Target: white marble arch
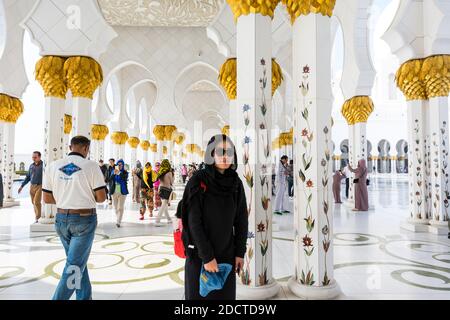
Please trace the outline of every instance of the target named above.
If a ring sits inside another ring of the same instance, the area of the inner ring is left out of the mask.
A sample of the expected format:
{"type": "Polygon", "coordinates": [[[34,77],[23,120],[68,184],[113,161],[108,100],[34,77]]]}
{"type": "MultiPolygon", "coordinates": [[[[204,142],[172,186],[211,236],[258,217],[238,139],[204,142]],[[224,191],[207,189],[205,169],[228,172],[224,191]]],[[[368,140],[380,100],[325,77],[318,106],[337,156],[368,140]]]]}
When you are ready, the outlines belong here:
{"type": "MultiPolygon", "coordinates": [[[[127,95],[126,93],[127,98],[132,100],[130,108],[131,123],[131,127],[129,131],[130,136],[138,137],[142,131],[140,119],[141,115],[140,107],[143,100],[145,103],[145,113],[147,116],[151,114],[151,109],[154,105],[157,99],[158,92],[156,87],[156,83],[152,80],[148,79],[143,79],[133,84],[128,90],[127,95]]],[[[145,128],[146,132],[148,132],[149,126],[148,121],[146,122],[143,121],[142,124],[145,128]]],[[[148,117],[144,118],[148,120],[148,117]]]]}
{"type": "Polygon", "coordinates": [[[60,1],[44,0],[34,1],[24,0],[33,3],[33,7],[28,13],[21,24],[21,26],[29,31],[33,42],[40,48],[41,55],[77,56],[79,55],[92,57],[97,60],[107,49],[111,41],[118,36],[114,29],[107,24],[96,1],[88,0],[79,0],[75,3],[72,1],[60,1]]]}
{"type": "Polygon", "coordinates": [[[116,84],[113,89],[115,97],[114,102],[114,116],[111,122],[111,127],[112,131],[127,131],[135,122],[130,117],[132,116],[128,113],[127,106],[128,102],[132,104],[132,109],[134,109],[136,102],[134,98],[129,99],[131,93],[134,93],[131,89],[135,87],[136,84],[140,84],[147,81],[152,81],[152,82],[158,92],[158,89],[156,83],[152,78],[152,74],[144,67],[137,63],[127,63],[129,64],[123,65],[114,72],[116,79],[116,84]]]}
{"type": "MultiPolygon", "coordinates": [[[[100,60],[102,65],[104,76],[104,84],[107,84],[101,88],[100,94],[103,98],[106,101],[107,87],[111,80],[119,71],[123,69],[131,66],[135,66],[140,67],[147,77],[147,78],[152,79],[155,83],[156,88],[158,89],[158,86],[151,71],[143,64],[141,62],[133,60],[126,60],[119,63],[115,65],[111,65],[111,64],[104,55],[100,60]]],[[[119,92],[118,89],[117,81],[113,88],[114,92],[119,92]]],[[[111,111],[112,110],[108,103],[108,102],[106,102],[111,111]]]]}
{"type": "MultiPolygon", "coordinates": [[[[344,60],[343,71],[341,81],[341,86],[345,99],[349,99],[355,96],[364,95],[370,96],[375,78],[375,70],[371,58],[369,48],[369,30],[367,26],[370,10],[374,0],[359,1],[351,0],[342,0],[337,2],[334,11],[334,15],[341,27],[343,35],[344,45],[344,60]]],[[[338,28],[334,27],[336,33],[338,28]]]]}
{"type": "Polygon", "coordinates": [[[26,16],[33,6],[32,2],[25,0],[2,0],[0,3],[0,53],[0,92],[17,98],[21,98],[29,83],[24,64],[23,48],[24,34],[25,30],[21,27],[20,23],[26,16]]]}
{"type": "Polygon", "coordinates": [[[174,103],[177,109],[181,111],[181,107],[185,96],[189,91],[195,83],[202,81],[206,81],[216,87],[225,100],[227,100],[227,98],[224,91],[218,83],[218,79],[219,73],[217,69],[210,64],[202,61],[198,61],[184,67],[177,76],[175,80],[174,90],[173,95],[174,103]]]}
{"type": "Polygon", "coordinates": [[[186,94],[183,102],[182,109],[183,116],[187,119],[187,121],[184,126],[190,130],[201,125],[203,121],[202,116],[205,114],[216,114],[221,120],[222,126],[229,123],[228,113],[227,112],[229,107],[227,101],[216,91],[207,92],[191,91],[186,94]]]}

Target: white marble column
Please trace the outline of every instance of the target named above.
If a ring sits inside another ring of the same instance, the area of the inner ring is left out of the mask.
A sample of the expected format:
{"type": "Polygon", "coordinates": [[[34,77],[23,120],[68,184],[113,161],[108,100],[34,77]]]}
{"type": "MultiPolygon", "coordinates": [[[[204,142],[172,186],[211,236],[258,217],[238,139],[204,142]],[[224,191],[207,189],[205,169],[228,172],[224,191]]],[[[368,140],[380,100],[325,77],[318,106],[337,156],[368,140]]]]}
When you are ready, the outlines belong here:
{"type": "Polygon", "coordinates": [[[356,166],[359,160],[363,159],[367,161],[367,142],[366,123],[361,122],[354,124],[354,151],[356,163],[356,166]]]}
{"type": "MultiPolygon", "coordinates": [[[[44,149],[43,153],[44,171],[45,176],[47,166],[52,162],[63,158],[64,154],[63,144],[64,138],[64,118],[66,103],[67,86],[65,79],[64,65],[66,58],[55,56],[45,56],[37,62],[35,71],[36,79],[42,86],[45,96],[45,104],[44,149]]],[[[55,231],[53,226],[56,210],[56,206],[43,203],[42,208],[41,217],[39,223],[30,225],[30,232],[49,231],[55,231]]]]}
{"type": "Polygon", "coordinates": [[[125,157],[125,144],[113,144],[113,150],[114,158],[115,158],[117,162],[117,160],[124,159],[125,157]]]}
{"type": "MultiPolygon", "coordinates": [[[[45,97],[45,143],[43,155],[44,165],[44,174],[48,165],[54,161],[61,159],[64,155],[63,145],[64,127],[64,117],[65,99],[54,97],[45,97]]],[[[31,225],[31,231],[41,231],[50,227],[40,226],[45,225],[54,224],[54,220],[56,213],[56,208],[54,205],[42,204],[42,212],[41,219],[39,219],[39,225],[31,225]]]]}
{"type": "Polygon", "coordinates": [[[238,296],[256,299],[266,299],[275,296],[279,292],[280,286],[273,277],[272,264],[272,228],[271,187],[272,183],[271,174],[271,116],[272,88],[271,84],[272,74],[272,22],[271,17],[252,13],[240,16],[237,20],[237,94],[236,107],[238,111],[238,124],[244,135],[244,139],[236,142],[238,157],[244,163],[239,166],[239,173],[243,181],[248,203],[249,223],[249,235],[245,260],[245,266],[241,276],[241,283],[238,288],[238,296]]]}
{"type": "Polygon", "coordinates": [[[425,144],[427,144],[425,131],[427,125],[425,119],[426,105],[424,100],[409,100],[407,104],[408,130],[408,143],[409,149],[408,153],[409,161],[409,205],[410,217],[408,221],[410,225],[409,228],[413,228],[416,231],[422,230],[421,226],[427,225],[430,218],[426,208],[426,179],[425,153],[426,151],[425,144]]]}
{"type": "Polygon", "coordinates": [[[333,263],[333,204],[331,188],[332,180],[331,148],[332,150],[331,127],[332,93],[331,88],[331,54],[330,17],[311,13],[296,18],[293,27],[293,44],[294,112],[295,116],[294,127],[295,143],[294,172],[298,173],[295,177],[295,192],[294,227],[295,231],[294,246],[295,272],[293,277],[288,284],[289,288],[295,295],[305,298],[314,298],[325,299],[334,298],[340,294],[340,289],[334,278],[333,263]]]}
{"type": "Polygon", "coordinates": [[[430,142],[431,150],[431,185],[434,187],[431,189],[432,195],[431,194],[432,210],[430,223],[432,227],[439,228],[444,228],[448,233],[448,220],[450,200],[449,167],[449,128],[448,124],[449,114],[448,105],[449,101],[447,96],[435,97],[429,99],[429,124],[431,140],[430,142]]]}
{"type": "Polygon", "coordinates": [[[14,199],[12,195],[12,189],[15,172],[14,167],[15,128],[15,123],[9,122],[4,124],[3,133],[4,131],[4,141],[3,164],[3,171],[2,169],[4,197],[3,204],[6,207],[14,206],[15,205],[19,205],[19,202],[14,199]]]}
{"type": "Polygon", "coordinates": [[[164,141],[158,139],[157,144],[156,161],[159,162],[161,162],[163,159],[163,145],[164,141]]]}
{"type": "MultiPolygon", "coordinates": [[[[353,167],[351,168],[355,168],[357,162],[355,158],[355,131],[354,124],[352,124],[348,126],[349,135],[348,136],[348,149],[349,151],[348,156],[349,164],[353,167]]],[[[354,207],[355,202],[354,195],[354,175],[355,174],[351,173],[349,181],[349,197],[346,202],[347,206],[354,207]]]]}
{"type": "Polygon", "coordinates": [[[91,108],[92,100],[88,98],[80,97],[73,97],[73,132],[75,137],[79,135],[91,138],[91,126],[92,122],[91,117],[92,110],[91,108]]]}
{"type": "MultiPolygon", "coordinates": [[[[137,148],[135,148],[131,147],[131,154],[130,163],[131,161],[130,166],[131,168],[135,168],[136,167],[137,159],[137,148]]],[[[145,164],[146,163],[142,164],[145,165],[145,164]]]]}
{"type": "MultiPolygon", "coordinates": [[[[4,140],[4,132],[5,122],[2,120],[0,120],[0,172],[2,172],[3,164],[4,163],[3,156],[5,147],[4,140]]],[[[3,178],[4,180],[4,177],[3,178]]]]}

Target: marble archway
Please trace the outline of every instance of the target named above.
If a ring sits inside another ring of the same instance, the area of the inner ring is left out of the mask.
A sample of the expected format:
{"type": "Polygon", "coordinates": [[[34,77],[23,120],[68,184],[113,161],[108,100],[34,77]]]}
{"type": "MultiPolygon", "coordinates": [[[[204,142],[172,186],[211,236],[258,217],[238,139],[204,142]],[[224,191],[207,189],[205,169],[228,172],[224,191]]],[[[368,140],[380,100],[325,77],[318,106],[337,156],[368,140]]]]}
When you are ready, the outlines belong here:
{"type": "Polygon", "coordinates": [[[378,144],[378,150],[379,154],[378,158],[378,173],[391,173],[392,169],[391,167],[390,154],[390,144],[386,139],[382,139],[378,144]]]}
{"type": "Polygon", "coordinates": [[[396,160],[396,173],[408,173],[408,144],[406,140],[402,139],[397,142],[396,147],[396,153],[397,151],[396,160]]]}

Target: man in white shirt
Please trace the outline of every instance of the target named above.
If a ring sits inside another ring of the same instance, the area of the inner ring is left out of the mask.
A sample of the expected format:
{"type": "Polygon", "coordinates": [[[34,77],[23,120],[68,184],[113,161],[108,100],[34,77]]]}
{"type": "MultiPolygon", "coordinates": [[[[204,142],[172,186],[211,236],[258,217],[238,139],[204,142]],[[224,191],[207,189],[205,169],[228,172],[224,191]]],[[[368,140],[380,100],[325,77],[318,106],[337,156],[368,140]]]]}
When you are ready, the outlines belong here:
{"type": "Polygon", "coordinates": [[[55,161],[46,168],[43,181],[43,201],[48,204],[56,204],[57,210],[55,228],[65,249],[67,260],[64,270],[52,300],[69,300],[75,290],[77,300],[92,300],[92,290],[87,268],[87,264],[94,238],[97,225],[96,203],[103,203],[106,199],[106,187],[104,177],[97,163],[86,159],[89,153],[90,140],[83,136],[76,136],[71,140],[70,153],[67,158],[55,161]]]}

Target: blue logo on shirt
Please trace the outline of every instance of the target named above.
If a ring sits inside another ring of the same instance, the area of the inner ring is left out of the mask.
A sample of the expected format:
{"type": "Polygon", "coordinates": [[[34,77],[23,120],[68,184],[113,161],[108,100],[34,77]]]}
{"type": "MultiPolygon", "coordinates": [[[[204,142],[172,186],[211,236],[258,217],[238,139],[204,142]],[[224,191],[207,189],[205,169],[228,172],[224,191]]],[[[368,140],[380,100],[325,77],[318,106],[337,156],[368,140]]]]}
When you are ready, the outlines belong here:
{"type": "Polygon", "coordinates": [[[71,163],[67,165],[59,169],[59,170],[65,174],[65,175],[70,176],[79,171],[82,170],[81,168],[77,166],[73,163],[71,163]]]}

